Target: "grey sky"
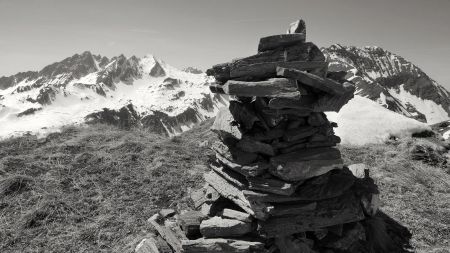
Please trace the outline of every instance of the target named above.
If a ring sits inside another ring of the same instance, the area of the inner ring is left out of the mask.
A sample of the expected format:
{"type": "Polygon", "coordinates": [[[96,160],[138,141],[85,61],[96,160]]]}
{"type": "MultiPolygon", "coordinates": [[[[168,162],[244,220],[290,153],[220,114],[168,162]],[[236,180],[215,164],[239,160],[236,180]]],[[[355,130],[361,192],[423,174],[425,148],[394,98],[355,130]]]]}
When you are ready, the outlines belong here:
{"type": "Polygon", "coordinates": [[[0,76],[14,74],[20,71],[37,70],[51,63],[80,52],[88,50],[96,54],[111,56],[122,54],[141,56],[150,53],[177,67],[194,66],[204,69],[216,63],[224,62],[236,57],[255,54],[259,37],[280,33],[284,33],[289,23],[301,17],[305,19],[307,24],[307,39],[314,42],[319,46],[328,46],[335,43],[358,46],[377,45],[400,55],[416,64],[432,77],[445,86],[450,89],[450,0],[264,0],[73,0],[0,0],[0,76]]]}

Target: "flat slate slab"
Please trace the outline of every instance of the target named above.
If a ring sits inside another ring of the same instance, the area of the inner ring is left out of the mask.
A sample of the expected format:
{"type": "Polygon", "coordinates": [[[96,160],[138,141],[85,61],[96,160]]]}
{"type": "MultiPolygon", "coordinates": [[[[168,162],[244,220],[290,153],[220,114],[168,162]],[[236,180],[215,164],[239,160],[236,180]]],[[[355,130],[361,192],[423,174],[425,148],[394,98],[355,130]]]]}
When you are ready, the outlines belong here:
{"type": "Polygon", "coordinates": [[[290,68],[300,70],[308,70],[310,71],[318,69],[325,69],[328,67],[328,63],[324,61],[295,61],[289,62],[280,61],[276,62],[270,62],[250,64],[230,65],[230,79],[236,80],[247,81],[258,81],[263,80],[268,78],[272,78],[277,75],[276,68],[279,67],[290,68]]]}
{"type": "Polygon", "coordinates": [[[301,94],[298,88],[296,81],[294,80],[283,78],[274,78],[264,81],[249,82],[243,81],[229,80],[221,87],[225,94],[232,95],[247,97],[299,97],[301,94]]]}
{"type": "Polygon", "coordinates": [[[302,84],[321,90],[334,95],[341,95],[347,92],[343,85],[331,79],[324,78],[304,71],[299,70],[280,67],[277,67],[277,75],[288,78],[292,78],[298,80],[302,84]]]}
{"type": "Polygon", "coordinates": [[[183,252],[186,253],[267,253],[264,247],[264,243],[260,242],[252,241],[248,241],[232,239],[208,239],[202,238],[195,240],[183,240],[182,243],[183,252]]]}
{"type": "Polygon", "coordinates": [[[305,35],[300,33],[296,33],[294,34],[288,34],[274,35],[261,38],[258,47],[258,52],[261,52],[277,48],[281,48],[298,44],[305,42],[305,35]]]}
{"type": "Polygon", "coordinates": [[[252,227],[251,223],[233,219],[224,218],[216,216],[202,221],[200,225],[200,232],[205,238],[236,237],[242,236],[252,231],[252,227]]]}
{"type": "Polygon", "coordinates": [[[311,211],[300,212],[294,215],[279,217],[272,217],[265,221],[258,222],[258,229],[260,233],[268,237],[279,237],[296,233],[308,231],[314,231],[318,229],[345,223],[353,222],[361,220],[365,217],[360,205],[360,201],[355,196],[352,192],[350,192],[339,197],[318,202],[316,208],[311,211]]]}

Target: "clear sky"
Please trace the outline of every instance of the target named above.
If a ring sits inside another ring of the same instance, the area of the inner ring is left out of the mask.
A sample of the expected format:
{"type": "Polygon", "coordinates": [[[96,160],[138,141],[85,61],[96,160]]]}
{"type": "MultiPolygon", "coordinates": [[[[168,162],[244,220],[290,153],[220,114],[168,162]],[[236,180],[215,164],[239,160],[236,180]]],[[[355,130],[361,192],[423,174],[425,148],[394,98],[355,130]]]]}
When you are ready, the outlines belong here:
{"type": "Polygon", "coordinates": [[[416,64],[432,77],[446,87],[450,89],[450,0],[229,0],[44,0],[0,0],[0,76],[14,74],[19,71],[38,70],[46,65],[86,50],[109,57],[121,54],[128,56],[135,55],[139,57],[150,53],[177,67],[193,66],[205,69],[214,64],[224,62],[234,58],[254,54],[260,37],[280,33],[284,33],[289,23],[299,18],[305,19],[307,26],[307,39],[314,42],[319,46],[328,46],[335,43],[358,46],[377,45],[400,55],[416,64]]]}

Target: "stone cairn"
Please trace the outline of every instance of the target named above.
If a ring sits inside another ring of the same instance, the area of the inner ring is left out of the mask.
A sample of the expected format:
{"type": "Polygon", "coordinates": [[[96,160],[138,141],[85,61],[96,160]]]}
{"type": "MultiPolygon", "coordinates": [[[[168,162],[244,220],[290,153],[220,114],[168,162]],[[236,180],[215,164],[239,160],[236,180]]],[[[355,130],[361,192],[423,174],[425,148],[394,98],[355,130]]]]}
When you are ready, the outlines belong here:
{"type": "Polygon", "coordinates": [[[220,141],[211,145],[217,157],[210,163],[211,171],[205,174],[206,186],[191,193],[194,209],[176,214],[174,210],[163,210],[149,220],[160,236],[141,241],[136,252],[182,252],[191,253],[208,252],[215,253],[278,252],[282,253],[315,252],[401,252],[402,246],[392,247],[387,251],[374,249],[370,225],[377,215],[378,203],[378,191],[367,170],[359,166],[350,169],[344,165],[340,152],[335,146],[341,139],[333,134],[336,124],[328,120],[324,112],[337,111],[353,97],[354,85],[345,79],[346,72],[328,72],[326,59],[318,47],[310,42],[305,42],[305,21],[300,20],[290,25],[288,33],[261,38],[256,55],[213,66],[206,73],[215,77],[216,83],[210,86],[212,92],[230,95],[230,105],[219,112],[211,129],[218,134],[220,141]]]}

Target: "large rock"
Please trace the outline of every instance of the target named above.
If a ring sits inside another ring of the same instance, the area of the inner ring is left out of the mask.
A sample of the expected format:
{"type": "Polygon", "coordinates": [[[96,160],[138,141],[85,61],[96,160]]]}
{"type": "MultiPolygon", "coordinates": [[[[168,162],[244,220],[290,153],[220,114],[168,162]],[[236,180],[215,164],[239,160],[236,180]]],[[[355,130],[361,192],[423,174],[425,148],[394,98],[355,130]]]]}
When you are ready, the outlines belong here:
{"type": "Polygon", "coordinates": [[[333,170],[323,175],[307,180],[297,187],[295,193],[289,196],[283,196],[267,193],[248,191],[243,191],[244,195],[249,201],[258,202],[283,203],[296,202],[315,201],[333,198],[337,197],[341,195],[354,185],[355,179],[354,177],[348,169],[345,168],[341,170],[333,170]]]}
{"type": "Polygon", "coordinates": [[[202,221],[200,225],[200,232],[205,238],[236,237],[242,236],[252,231],[251,223],[238,220],[234,219],[227,219],[216,216],[202,221]]]}
{"type": "Polygon", "coordinates": [[[246,152],[257,153],[258,153],[269,156],[274,156],[275,152],[272,146],[268,144],[258,141],[252,139],[248,137],[245,137],[238,142],[237,141],[236,147],[246,152]]]}
{"type": "Polygon", "coordinates": [[[352,193],[348,193],[336,198],[321,201],[317,203],[317,207],[312,211],[299,212],[295,215],[269,218],[268,220],[259,222],[258,230],[262,234],[268,237],[280,237],[307,231],[314,231],[318,229],[335,225],[340,224],[358,221],[364,219],[364,215],[361,209],[359,201],[352,193]]]}
{"type": "Polygon", "coordinates": [[[331,79],[324,78],[304,71],[302,71],[280,67],[277,67],[277,75],[298,80],[302,84],[312,87],[316,89],[324,91],[333,95],[343,95],[346,91],[343,85],[331,79]]]}
{"type": "Polygon", "coordinates": [[[225,83],[222,88],[225,94],[232,95],[247,97],[297,97],[301,95],[296,83],[295,80],[291,80],[283,78],[273,78],[266,81],[249,82],[243,81],[230,80],[225,83]]]}
{"type": "Polygon", "coordinates": [[[231,209],[226,208],[221,212],[221,216],[225,218],[237,220],[245,222],[252,222],[252,217],[250,214],[246,213],[231,209]]]}
{"type": "Polygon", "coordinates": [[[211,130],[217,134],[222,140],[226,142],[230,139],[238,140],[242,138],[242,136],[241,132],[237,126],[233,117],[233,116],[228,109],[229,108],[221,108],[219,112],[217,114],[214,122],[211,128],[211,130]]]}
{"type": "Polygon", "coordinates": [[[186,240],[182,241],[182,247],[184,253],[267,253],[264,247],[264,243],[260,242],[246,241],[242,240],[226,239],[206,239],[202,238],[195,240],[186,240]]]}
{"type": "Polygon", "coordinates": [[[278,48],[282,48],[305,42],[305,35],[303,34],[283,34],[279,35],[274,35],[261,38],[259,44],[258,48],[258,52],[261,52],[278,48]]]}
{"type": "Polygon", "coordinates": [[[341,169],[343,166],[343,162],[339,150],[334,148],[312,148],[310,149],[298,150],[298,151],[273,157],[270,160],[271,166],[270,173],[277,177],[287,181],[300,181],[324,174],[334,169],[341,169]]]}
{"type": "Polygon", "coordinates": [[[240,127],[245,130],[250,130],[253,126],[255,122],[259,121],[259,119],[256,115],[256,113],[253,108],[252,104],[248,103],[243,103],[239,101],[233,100],[231,100],[229,106],[229,111],[233,117],[234,121],[239,124],[240,127]]]}
{"type": "Polygon", "coordinates": [[[279,61],[277,62],[269,62],[250,64],[232,65],[230,68],[230,78],[235,80],[248,81],[256,81],[263,80],[277,76],[276,69],[278,67],[291,68],[304,71],[312,71],[316,70],[320,71],[328,68],[328,63],[323,61],[295,61],[289,62],[279,61]]]}
{"type": "Polygon", "coordinates": [[[290,24],[288,30],[287,29],[287,34],[301,33],[302,34],[306,35],[306,25],[304,20],[300,19],[290,24]]]}
{"type": "Polygon", "coordinates": [[[246,65],[258,63],[271,62],[278,62],[282,61],[286,62],[293,61],[325,61],[325,57],[318,47],[314,43],[310,42],[307,42],[283,48],[278,48],[259,53],[251,56],[233,60],[231,64],[233,66],[246,65]]]}

